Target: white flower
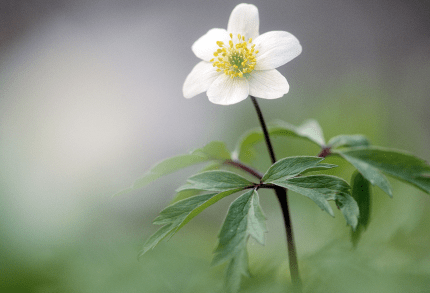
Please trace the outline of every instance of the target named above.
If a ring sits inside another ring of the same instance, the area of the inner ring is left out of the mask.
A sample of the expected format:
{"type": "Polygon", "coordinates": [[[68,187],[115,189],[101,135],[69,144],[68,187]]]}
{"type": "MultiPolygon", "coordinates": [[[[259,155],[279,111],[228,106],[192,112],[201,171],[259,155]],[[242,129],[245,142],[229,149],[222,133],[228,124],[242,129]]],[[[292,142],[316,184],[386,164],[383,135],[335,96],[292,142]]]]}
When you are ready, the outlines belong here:
{"type": "Polygon", "coordinates": [[[192,50],[198,58],[203,60],[196,65],[186,79],[183,88],[183,94],[185,98],[191,98],[207,90],[207,96],[212,103],[224,105],[229,105],[237,103],[245,99],[250,95],[261,98],[268,99],[280,98],[289,91],[289,85],[286,79],[275,69],[296,57],[301,53],[302,49],[298,39],[290,33],[283,31],[272,31],[259,35],[259,19],[257,6],[241,3],[234,8],[229,19],[227,30],[216,28],[210,30],[192,45],[192,50]]]}

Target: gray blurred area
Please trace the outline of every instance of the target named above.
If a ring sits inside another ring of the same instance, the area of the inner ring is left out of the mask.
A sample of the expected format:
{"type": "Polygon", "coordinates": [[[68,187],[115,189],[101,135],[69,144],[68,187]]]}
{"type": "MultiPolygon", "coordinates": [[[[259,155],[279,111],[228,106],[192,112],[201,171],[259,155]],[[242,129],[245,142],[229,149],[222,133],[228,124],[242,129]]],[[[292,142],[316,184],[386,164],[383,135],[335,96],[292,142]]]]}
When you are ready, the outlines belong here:
{"type": "MultiPolygon", "coordinates": [[[[112,199],[114,193],[129,186],[152,165],[163,158],[187,152],[213,140],[224,140],[232,150],[238,136],[251,127],[259,126],[249,100],[228,107],[211,104],[204,93],[187,101],[182,95],[182,83],[198,60],[191,51],[192,43],[210,29],[216,27],[226,28],[229,15],[239,1],[140,1],[134,0],[86,1],[0,0],[0,256],[3,260],[0,269],[6,273],[0,278],[1,286],[12,292],[125,292],[135,292],[132,283],[141,286],[141,264],[135,260],[139,247],[154,229],[149,225],[158,212],[169,202],[177,188],[193,170],[168,176],[140,191],[112,199]],[[130,272],[125,281],[118,276],[117,266],[130,272]],[[114,285],[100,285],[112,276],[122,279],[114,285]]],[[[303,54],[280,69],[290,83],[290,93],[280,99],[260,103],[267,120],[280,119],[297,124],[309,118],[317,118],[327,129],[326,138],[342,133],[366,132],[376,144],[408,150],[427,160],[430,156],[430,2],[425,0],[362,1],[342,0],[326,1],[268,0],[252,2],[260,9],[260,33],[275,30],[286,30],[295,35],[302,44],[303,54]]],[[[207,212],[207,221],[216,221],[211,235],[202,240],[202,254],[209,259],[220,223],[218,211],[207,212]]],[[[420,193],[418,206],[430,211],[429,197],[420,193]]],[[[181,291],[162,291],[154,284],[155,292],[188,292],[185,285],[181,291]]],[[[285,245],[280,235],[278,246],[285,245]]],[[[153,282],[164,283],[163,277],[153,282]]],[[[304,240],[309,236],[299,232],[304,240]]],[[[181,257],[189,259],[185,252],[181,257]]]]}

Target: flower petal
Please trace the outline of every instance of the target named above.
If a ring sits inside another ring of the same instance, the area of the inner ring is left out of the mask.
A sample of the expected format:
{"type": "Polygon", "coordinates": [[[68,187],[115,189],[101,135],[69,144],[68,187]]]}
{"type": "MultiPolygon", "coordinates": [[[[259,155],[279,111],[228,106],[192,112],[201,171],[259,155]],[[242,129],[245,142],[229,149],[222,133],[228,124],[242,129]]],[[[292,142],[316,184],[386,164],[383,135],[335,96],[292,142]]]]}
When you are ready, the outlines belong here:
{"type": "Polygon", "coordinates": [[[214,57],[213,53],[219,48],[216,42],[221,41],[227,44],[230,39],[229,35],[225,29],[214,28],[210,30],[204,35],[197,40],[192,46],[192,50],[197,57],[205,61],[209,61],[214,57]]]}
{"type": "Polygon", "coordinates": [[[275,99],[281,97],[289,91],[289,85],[285,77],[275,69],[259,71],[254,70],[251,74],[251,78],[248,78],[249,86],[249,94],[256,97],[260,98],[269,99],[275,99]]]}
{"type": "Polygon", "coordinates": [[[259,34],[259,18],[258,9],[255,5],[242,3],[236,6],[233,10],[231,14],[229,19],[227,31],[235,36],[238,34],[244,35],[246,39],[251,38],[255,39],[259,34]]]}
{"type": "Polygon", "coordinates": [[[256,44],[255,49],[259,51],[256,57],[257,61],[255,68],[255,70],[264,70],[273,69],[283,65],[299,55],[302,50],[302,48],[297,38],[291,34],[287,32],[283,31],[273,31],[262,34],[258,37],[252,42],[256,44]]]}
{"type": "Polygon", "coordinates": [[[231,78],[225,74],[221,74],[212,84],[209,88],[207,92],[208,97],[211,102],[216,104],[225,105],[229,105],[237,103],[247,98],[249,93],[249,88],[248,81],[244,78],[231,78]]]}
{"type": "Polygon", "coordinates": [[[191,98],[199,94],[208,90],[210,86],[216,79],[221,73],[217,72],[210,62],[201,61],[194,67],[187,77],[184,83],[183,88],[183,94],[185,98],[191,98]]]}

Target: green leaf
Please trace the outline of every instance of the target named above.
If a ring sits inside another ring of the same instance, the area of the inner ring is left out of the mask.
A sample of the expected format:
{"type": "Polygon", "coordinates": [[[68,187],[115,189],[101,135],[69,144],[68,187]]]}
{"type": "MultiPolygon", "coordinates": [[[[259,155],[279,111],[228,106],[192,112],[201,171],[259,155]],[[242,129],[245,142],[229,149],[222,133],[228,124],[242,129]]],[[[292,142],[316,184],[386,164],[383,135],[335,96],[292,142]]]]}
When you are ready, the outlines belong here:
{"type": "Polygon", "coordinates": [[[225,288],[227,292],[238,292],[240,288],[241,281],[243,276],[249,277],[250,275],[248,265],[248,256],[247,251],[248,250],[244,249],[239,251],[237,255],[230,260],[226,269],[225,278],[225,288]]]}
{"type": "Polygon", "coordinates": [[[247,237],[251,236],[264,246],[264,233],[266,232],[265,219],[259,204],[258,193],[254,190],[249,190],[236,199],[230,206],[225,220],[218,236],[219,239],[212,264],[217,265],[231,259],[238,254],[236,253],[245,248],[247,237]]]}
{"type": "Polygon", "coordinates": [[[195,196],[202,192],[201,190],[190,189],[186,189],[184,190],[178,191],[175,196],[170,203],[170,205],[171,205],[179,201],[195,196]]]}
{"type": "Polygon", "coordinates": [[[241,190],[239,189],[234,189],[223,192],[199,195],[179,201],[174,204],[169,206],[163,210],[153,223],[159,225],[164,225],[147,240],[143,246],[140,255],[141,256],[151,249],[152,249],[163,239],[168,236],[172,236],[181,228],[205,209],[225,197],[241,190]]]}
{"type": "Polygon", "coordinates": [[[273,128],[274,135],[283,135],[297,137],[306,139],[316,144],[321,147],[325,146],[325,141],[322,129],[318,122],[313,119],[309,119],[299,126],[294,126],[286,122],[279,120],[275,121],[272,125],[273,125],[274,129],[273,128]]]}
{"type": "MultiPolygon", "coordinates": [[[[179,190],[175,196],[170,203],[171,204],[172,204],[181,200],[184,199],[194,196],[201,193],[202,190],[192,189],[186,189],[186,188],[183,190],[179,190]]],[[[232,171],[233,172],[238,170],[234,167],[224,164],[220,161],[214,161],[211,163],[207,164],[204,168],[199,171],[199,173],[202,172],[208,171],[219,170],[222,168],[227,170],[231,167],[232,171]]],[[[186,185],[189,186],[189,184],[186,185]]]]}
{"type": "Polygon", "coordinates": [[[363,177],[358,171],[355,171],[351,179],[352,192],[352,196],[356,201],[359,207],[360,215],[358,219],[358,225],[355,231],[351,231],[351,240],[355,248],[361,236],[361,234],[367,227],[370,221],[371,199],[371,193],[370,182],[363,177]]]}
{"type": "Polygon", "coordinates": [[[351,156],[348,156],[342,152],[339,151],[339,154],[356,168],[366,179],[370,181],[371,184],[379,187],[386,193],[392,198],[392,193],[391,186],[387,178],[376,168],[366,162],[351,156]]]}
{"type": "Polygon", "coordinates": [[[229,151],[225,145],[225,143],[220,141],[212,141],[206,145],[202,148],[194,150],[191,154],[203,156],[208,158],[211,160],[227,160],[231,159],[231,156],[229,151]]]}
{"type": "Polygon", "coordinates": [[[164,226],[158,230],[152,235],[150,237],[144,244],[140,253],[139,256],[141,256],[151,249],[153,249],[159,242],[165,238],[170,234],[174,233],[175,228],[173,224],[169,224],[164,226]]]}
{"type": "Polygon", "coordinates": [[[358,222],[359,212],[359,208],[357,203],[352,196],[348,193],[343,193],[345,194],[338,194],[337,193],[335,202],[337,206],[342,213],[347,223],[347,224],[351,226],[353,231],[356,229],[358,222]]]}
{"type": "MultiPolygon", "coordinates": [[[[197,195],[201,193],[201,190],[191,189],[186,189],[178,191],[170,203],[171,204],[190,197],[197,195]]],[[[210,163],[198,172],[203,172],[213,170],[218,170],[222,167],[224,167],[223,162],[215,161],[211,163],[210,163]]]]}
{"type": "MultiPolygon", "coordinates": [[[[324,146],[324,139],[321,128],[315,120],[307,120],[301,125],[297,127],[279,120],[271,124],[268,128],[269,135],[274,136],[282,136],[305,139],[321,147],[324,146]]],[[[265,139],[261,128],[255,128],[241,137],[234,152],[235,155],[241,162],[248,163],[252,162],[256,156],[255,145],[265,139]]]]}
{"type": "Polygon", "coordinates": [[[250,235],[261,244],[264,245],[265,241],[265,232],[267,232],[265,221],[265,217],[259,203],[258,193],[254,190],[250,190],[239,197],[232,203],[229,209],[225,220],[218,236],[218,244],[214,252],[213,265],[218,265],[228,260],[226,286],[229,292],[236,292],[239,288],[240,282],[242,275],[248,275],[248,263],[246,247],[247,241],[250,235]]]}
{"type": "Polygon", "coordinates": [[[352,176],[351,181],[352,191],[352,195],[358,204],[360,211],[359,224],[365,228],[369,225],[370,221],[371,201],[371,195],[370,182],[363,177],[358,171],[355,171],[352,176]]]}
{"type": "Polygon", "coordinates": [[[186,167],[197,164],[209,161],[219,160],[223,161],[231,158],[230,154],[223,142],[217,141],[212,141],[202,148],[195,150],[189,154],[175,156],[164,160],[156,164],[139,179],[134,182],[133,186],[117,193],[115,196],[127,193],[143,187],[162,176],[169,174],[186,167]]]}
{"type": "Polygon", "coordinates": [[[253,161],[256,157],[257,153],[254,147],[256,144],[264,140],[264,135],[261,128],[256,128],[251,130],[246,133],[240,138],[235,150],[233,153],[233,157],[237,157],[239,161],[245,163],[249,163],[253,161]]]}
{"type": "Polygon", "coordinates": [[[326,164],[317,164],[325,159],[320,157],[304,156],[298,156],[296,157],[290,157],[282,159],[273,164],[266,172],[261,180],[262,182],[269,183],[281,179],[286,179],[297,176],[301,173],[306,170],[313,169],[324,169],[336,167],[336,165],[326,164]]]}
{"type": "Polygon", "coordinates": [[[196,164],[208,161],[210,157],[193,154],[187,154],[185,155],[181,155],[169,158],[162,161],[153,166],[142,178],[136,180],[132,188],[137,189],[143,187],[162,176],[169,174],[186,167],[196,164]]]}
{"type": "Polygon", "coordinates": [[[348,147],[369,146],[370,144],[368,140],[365,136],[361,135],[341,135],[333,137],[329,140],[328,144],[331,148],[348,147]]]}
{"type": "Polygon", "coordinates": [[[430,172],[430,165],[425,161],[405,152],[385,148],[375,147],[361,147],[339,150],[335,151],[338,153],[358,169],[361,174],[374,185],[379,185],[375,183],[375,177],[372,176],[372,170],[382,171],[399,179],[411,184],[425,192],[430,194],[430,179],[428,175],[430,172]],[[371,170],[370,175],[367,169],[371,170]]]}
{"type": "Polygon", "coordinates": [[[309,173],[312,172],[325,170],[333,168],[338,167],[338,165],[322,163],[321,163],[317,165],[316,166],[306,170],[301,173],[301,175],[304,175],[309,173]]]}
{"type": "Polygon", "coordinates": [[[340,178],[334,176],[324,175],[313,175],[309,176],[297,177],[284,180],[276,180],[271,183],[281,187],[288,188],[288,189],[301,194],[313,200],[319,207],[327,212],[332,216],[335,216],[329,204],[327,200],[334,200],[344,216],[348,224],[354,229],[357,225],[359,212],[358,205],[349,193],[350,187],[347,182],[340,178]]]}
{"type": "Polygon", "coordinates": [[[207,171],[220,170],[221,168],[225,168],[225,164],[223,163],[226,161],[213,161],[208,164],[207,164],[201,169],[200,169],[198,173],[204,172],[207,171]]]}
{"type": "Polygon", "coordinates": [[[197,174],[187,179],[187,184],[176,190],[181,191],[191,189],[211,191],[221,191],[238,188],[242,189],[251,186],[255,184],[242,177],[232,172],[217,170],[215,171],[208,171],[197,174]]]}

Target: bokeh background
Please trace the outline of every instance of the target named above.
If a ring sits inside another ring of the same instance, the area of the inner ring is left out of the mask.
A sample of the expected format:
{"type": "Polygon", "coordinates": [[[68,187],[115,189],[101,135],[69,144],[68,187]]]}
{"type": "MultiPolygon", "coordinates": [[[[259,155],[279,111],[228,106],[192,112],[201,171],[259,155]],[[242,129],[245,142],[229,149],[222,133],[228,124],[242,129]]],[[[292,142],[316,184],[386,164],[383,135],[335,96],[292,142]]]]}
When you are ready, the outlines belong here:
{"type": "MultiPolygon", "coordinates": [[[[170,240],[138,260],[138,252],[145,239],[157,229],[150,223],[175,195],[174,190],[199,168],[192,168],[165,177],[143,189],[116,198],[111,195],[129,186],[153,164],[166,157],[184,153],[214,140],[223,140],[232,151],[238,137],[249,128],[259,126],[250,100],[228,107],[211,104],[204,93],[188,101],[182,97],[182,83],[198,60],[189,49],[193,42],[212,27],[226,28],[229,15],[238,1],[179,1],[121,0],[99,1],[1,0],[0,8],[0,292],[222,292],[223,266],[211,268],[210,262],[218,231],[231,199],[226,199],[200,215],[170,240]]],[[[375,144],[409,151],[428,161],[430,156],[430,2],[423,0],[256,1],[260,16],[260,33],[283,29],[294,34],[303,45],[303,54],[280,69],[290,83],[290,93],[281,99],[259,102],[267,121],[280,118],[295,125],[314,117],[322,125],[327,139],[339,134],[364,134],[375,144]]],[[[390,178],[394,190],[393,200],[374,187],[372,221],[356,250],[351,249],[349,230],[339,212],[334,219],[321,211],[308,199],[291,192],[290,198],[300,264],[306,292],[430,292],[430,196],[390,178]]],[[[273,194],[261,192],[261,202],[268,220],[267,244],[264,248],[250,241],[251,278],[244,281],[244,292],[285,292],[288,265],[281,216],[273,194]]],[[[303,141],[275,139],[277,157],[293,155],[316,155],[319,150],[303,141]]],[[[334,174],[349,180],[353,168],[331,157],[328,162],[341,165],[334,174]]],[[[263,171],[270,163],[266,156],[254,166],[263,171]]]]}

